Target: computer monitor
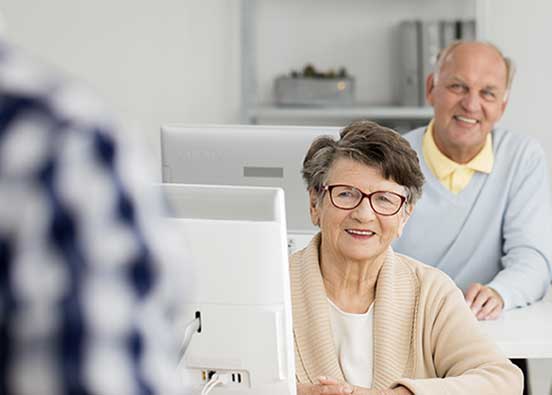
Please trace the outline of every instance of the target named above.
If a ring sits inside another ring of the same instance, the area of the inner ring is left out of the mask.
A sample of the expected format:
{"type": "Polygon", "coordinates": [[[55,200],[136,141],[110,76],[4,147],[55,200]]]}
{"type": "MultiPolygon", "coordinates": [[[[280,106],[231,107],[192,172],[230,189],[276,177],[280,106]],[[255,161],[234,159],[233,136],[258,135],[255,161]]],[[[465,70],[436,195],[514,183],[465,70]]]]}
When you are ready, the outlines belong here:
{"type": "Polygon", "coordinates": [[[245,395],[261,394],[270,395],[292,395],[296,394],[290,287],[286,235],[284,195],[282,189],[199,185],[162,184],[162,189],[174,213],[169,221],[188,247],[196,284],[193,301],[185,301],[183,323],[199,315],[201,323],[200,331],[193,336],[184,355],[183,372],[191,383],[191,394],[199,394],[214,373],[225,376],[227,382],[214,388],[212,394],[245,395]]]}
{"type": "Polygon", "coordinates": [[[211,125],[192,126],[178,125],[165,125],[161,129],[162,173],[164,183],[179,183],[278,187],[283,189],[286,195],[287,223],[289,234],[314,234],[317,229],[311,223],[308,204],[308,195],[301,174],[302,163],[308,148],[314,139],[321,135],[329,135],[337,139],[341,128],[335,127],[267,126],[249,125],[235,125],[231,126],[211,125]]]}

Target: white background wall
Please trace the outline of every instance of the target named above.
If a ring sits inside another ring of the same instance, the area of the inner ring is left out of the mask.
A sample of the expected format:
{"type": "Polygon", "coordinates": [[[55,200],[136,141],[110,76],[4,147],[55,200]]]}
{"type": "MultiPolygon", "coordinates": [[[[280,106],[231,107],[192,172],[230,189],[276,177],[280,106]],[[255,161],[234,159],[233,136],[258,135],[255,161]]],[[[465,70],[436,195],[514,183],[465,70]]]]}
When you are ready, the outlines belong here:
{"type": "Polygon", "coordinates": [[[482,0],[486,8],[485,12],[488,16],[483,27],[483,32],[485,37],[498,45],[509,56],[513,59],[517,67],[517,74],[514,81],[511,97],[509,104],[501,124],[517,131],[535,136],[543,145],[549,156],[549,164],[552,170],[552,124],[548,116],[552,113],[552,51],[550,51],[550,42],[552,38],[552,0],[528,0],[524,1],[508,0],[482,0]]]}
{"type": "MultiPolygon", "coordinates": [[[[57,65],[90,83],[140,135],[145,136],[156,157],[158,153],[158,131],[161,124],[169,122],[204,123],[234,123],[239,121],[240,77],[239,0],[165,0],[156,2],[123,0],[58,0],[49,2],[32,0],[1,0],[0,9],[4,15],[7,36],[49,62],[57,65]]],[[[393,58],[397,51],[392,27],[404,18],[448,18],[473,16],[473,2],[449,0],[339,0],[258,0],[257,19],[259,96],[262,101],[269,101],[273,76],[300,67],[309,61],[323,69],[345,65],[357,78],[359,100],[374,103],[392,103],[397,100],[396,79],[397,65],[393,58]]],[[[502,123],[516,130],[536,136],[552,155],[552,134],[548,132],[548,118],[552,78],[552,52],[545,47],[552,33],[552,2],[548,0],[478,0],[486,8],[485,35],[500,46],[515,59],[518,69],[510,104],[502,123]]]]}
{"type": "Polygon", "coordinates": [[[127,0],[62,0],[48,1],[26,0],[1,0],[0,7],[4,17],[6,35],[41,58],[64,69],[85,80],[109,102],[131,127],[137,135],[144,135],[156,158],[158,154],[158,133],[160,124],[169,122],[212,123],[238,122],[239,117],[239,10],[237,0],[165,0],[159,1],[127,0]]]}
{"type": "MultiPolygon", "coordinates": [[[[62,0],[50,1],[24,0],[1,0],[0,7],[6,21],[8,37],[50,62],[89,82],[135,130],[137,135],[145,135],[156,160],[158,157],[158,131],[161,124],[171,122],[196,123],[239,123],[240,87],[240,0],[163,0],[158,2],[122,0],[62,0]]],[[[257,0],[258,7],[257,18],[259,98],[264,101],[270,101],[272,82],[275,75],[289,72],[291,68],[301,69],[308,61],[323,69],[344,65],[357,79],[357,95],[360,101],[388,104],[397,101],[396,80],[398,65],[395,59],[398,50],[395,42],[396,28],[400,20],[410,18],[441,18],[474,17],[473,0],[460,2],[456,0],[338,0],[257,0]]]]}

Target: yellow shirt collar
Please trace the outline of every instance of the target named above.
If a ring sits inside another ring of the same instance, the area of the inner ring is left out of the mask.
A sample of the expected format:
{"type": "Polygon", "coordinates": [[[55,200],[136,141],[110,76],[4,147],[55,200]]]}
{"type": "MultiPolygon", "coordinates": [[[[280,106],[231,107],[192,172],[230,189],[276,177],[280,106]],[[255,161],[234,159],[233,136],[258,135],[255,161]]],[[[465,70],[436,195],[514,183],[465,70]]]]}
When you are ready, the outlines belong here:
{"type": "Polygon", "coordinates": [[[441,179],[446,177],[459,168],[463,167],[476,171],[482,172],[487,174],[491,172],[494,162],[494,156],[492,148],[492,136],[490,132],[487,136],[485,144],[481,151],[469,162],[465,164],[460,164],[446,157],[438,148],[433,137],[434,121],[432,120],[428,126],[423,138],[422,147],[424,157],[426,162],[437,178],[441,179]]]}

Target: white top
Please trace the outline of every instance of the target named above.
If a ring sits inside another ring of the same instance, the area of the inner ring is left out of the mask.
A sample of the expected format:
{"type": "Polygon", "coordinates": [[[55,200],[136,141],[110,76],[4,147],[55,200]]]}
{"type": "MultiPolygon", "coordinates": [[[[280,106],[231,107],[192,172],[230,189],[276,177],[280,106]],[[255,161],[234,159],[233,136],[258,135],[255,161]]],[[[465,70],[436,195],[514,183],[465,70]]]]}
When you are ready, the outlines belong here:
{"type": "Polygon", "coordinates": [[[372,387],[373,371],[373,302],[366,313],[360,314],[348,313],[341,310],[328,298],[330,309],[330,318],[334,341],[340,365],[346,381],[350,384],[368,388],[372,387]]]}

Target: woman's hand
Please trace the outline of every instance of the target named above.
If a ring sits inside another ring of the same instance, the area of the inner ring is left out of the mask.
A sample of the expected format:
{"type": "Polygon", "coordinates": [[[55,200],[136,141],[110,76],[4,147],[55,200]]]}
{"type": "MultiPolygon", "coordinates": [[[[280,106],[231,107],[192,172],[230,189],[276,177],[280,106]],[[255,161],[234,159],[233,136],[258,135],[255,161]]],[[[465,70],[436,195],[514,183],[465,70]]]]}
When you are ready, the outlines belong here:
{"type": "Polygon", "coordinates": [[[300,395],[413,395],[409,390],[404,387],[400,387],[393,389],[382,390],[365,388],[351,385],[347,383],[336,381],[338,380],[328,377],[323,376],[318,378],[318,384],[297,384],[297,394],[300,395]]]}
{"type": "Polygon", "coordinates": [[[341,383],[334,379],[326,377],[318,377],[318,384],[297,384],[297,395],[351,395],[355,389],[352,385],[345,383],[341,383]]]}

